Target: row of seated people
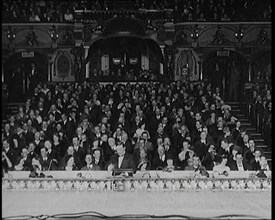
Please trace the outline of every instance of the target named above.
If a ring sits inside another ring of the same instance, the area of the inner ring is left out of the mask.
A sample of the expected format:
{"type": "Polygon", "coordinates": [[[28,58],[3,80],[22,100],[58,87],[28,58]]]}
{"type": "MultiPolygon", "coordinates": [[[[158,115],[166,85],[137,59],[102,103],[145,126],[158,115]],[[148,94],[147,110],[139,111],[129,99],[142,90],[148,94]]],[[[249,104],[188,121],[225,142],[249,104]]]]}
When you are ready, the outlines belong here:
{"type": "Polygon", "coordinates": [[[131,69],[126,71],[119,68],[117,71],[110,71],[108,70],[104,72],[105,71],[94,69],[94,70],[90,72],[90,78],[94,81],[108,81],[115,82],[113,81],[120,82],[131,82],[135,81],[136,82],[140,81],[144,82],[157,81],[163,81],[168,78],[167,77],[163,75],[158,73],[158,72],[151,69],[146,70],[146,69],[135,70],[131,69]]]}
{"type": "MultiPolygon", "coordinates": [[[[133,2],[131,10],[149,9],[150,10],[162,10],[169,9],[174,10],[174,19],[181,21],[252,21],[256,20],[259,21],[263,20],[270,21],[272,10],[270,1],[263,2],[258,0],[250,1],[244,0],[238,1],[234,0],[226,1],[227,0],[219,1],[212,0],[192,1],[191,0],[185,1],[169,1],[165,0],[161,1],[151,1],[137,0],[133,2]]],[[[118,10],[121,8],[116,8],[116,3],[111,1],[80,1],[82,2],[74,1],[60,1],[56,2],[52,1],[40,1],[2,1],[2,17],[4,22],[74,22],[75,10],[79,9],[96,11],[101,10],[108,12],[110,10],[118,10]]]]}
{"type": "Polygon", "coordinates": [[[9,170],[31,170],[35,167],[44,170],[65,170],[130,168],[134,170],[163,169],[197,169],[195,158],[199,157],[199,164],[208,170],[212,170],[225,156],[227,159],[226,166],[233,170],[254,170],[269,169],[264,155],[255,145],[255,141],[249,137],[239,120],[232,115],[230,106],[224,103],[219,88],[212,89],[211,83],[202,82],[196,85],[191,82],[154,83],[146,84],[126,84],[102,85],[85,81],[81,84],[56,84],[49,88],[46,83],[43,86],[39,83],[33,92],[33,96],[27,99],[25,106],[20,106],[16,115],[12,115],[4,126],[2,137],[3,142],[2,163],[5,173],[9,170]]]}

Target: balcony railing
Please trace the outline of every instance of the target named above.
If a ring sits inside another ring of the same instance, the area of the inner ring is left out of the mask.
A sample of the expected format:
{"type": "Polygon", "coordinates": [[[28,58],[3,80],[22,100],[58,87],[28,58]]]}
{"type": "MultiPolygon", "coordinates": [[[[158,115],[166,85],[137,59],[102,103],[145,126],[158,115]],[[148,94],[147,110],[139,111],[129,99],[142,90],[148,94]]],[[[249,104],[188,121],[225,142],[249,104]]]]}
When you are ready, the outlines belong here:
{"type": "Polygon", "coordinates": [[[70,171],[49,171],[44,173],[49,176],[45,178],[28,178],[29,172],[10,172],[6,177],[2,178],[2,190],[26,190],[37,191],[54,190],[107,191],[160,191],[206,190],[271,190],[271,171],[265,171],[266,178],[258,177],[255,172],[247,171],[241,172],[235,171],[231,171],[228,176],[220,176],[214,177],[212,172],[209,170],[210,177],[197,176],[194,171],[175,171],[170,173],[153,171],[136,173],[133,177],[128,178],[118,177],[112,177],[109,171],[70,171]]]}

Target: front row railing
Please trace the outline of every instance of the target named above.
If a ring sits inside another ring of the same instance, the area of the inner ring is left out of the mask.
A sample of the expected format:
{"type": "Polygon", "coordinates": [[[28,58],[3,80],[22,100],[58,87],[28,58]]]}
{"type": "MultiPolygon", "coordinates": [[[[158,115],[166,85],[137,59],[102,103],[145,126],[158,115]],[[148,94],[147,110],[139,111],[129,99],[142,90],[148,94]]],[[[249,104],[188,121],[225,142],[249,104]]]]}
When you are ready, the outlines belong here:
{"type": "Polygon", "coordinates": [[[109,171],[85,171],[87,172],[73,171],[70,172],[66,171],[48,171],[44,178],[28,178],[29,173],[23,171],[23,173],[17,172],[11,172],[2,178],[2,190],[16,190],[39,191],[51,190],[55,191],[63,190],[90,191],[164,191],[205,190],[271,190],[271,171],[266,171],[264,176],[258,177],[255,172],[245,171],[241,172],[237,171],[231,171],[228,176],[221,175],[219,176],[214,175],[211,171],[209,171],[210,177],[208,178],[198,175],[192,171],[176,171],[169,173],[153,171],[143,172],[138,172],[132,177],[119,176],[113,177],[109,171]]]}

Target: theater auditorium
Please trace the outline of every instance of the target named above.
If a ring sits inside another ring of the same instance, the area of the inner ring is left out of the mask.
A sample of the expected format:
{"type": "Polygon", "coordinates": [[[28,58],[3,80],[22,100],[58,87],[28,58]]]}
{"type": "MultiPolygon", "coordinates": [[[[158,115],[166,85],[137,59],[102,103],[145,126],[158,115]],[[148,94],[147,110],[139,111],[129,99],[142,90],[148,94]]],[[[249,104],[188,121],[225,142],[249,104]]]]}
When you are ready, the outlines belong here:
{"type": "Polygon", "coordinates": [[[72,0],[2,0],[2,7],[2,219],[10,220],[27,219],[191,219],[271,219],[272,148],[271,26],[271,0],[72,0]]]}

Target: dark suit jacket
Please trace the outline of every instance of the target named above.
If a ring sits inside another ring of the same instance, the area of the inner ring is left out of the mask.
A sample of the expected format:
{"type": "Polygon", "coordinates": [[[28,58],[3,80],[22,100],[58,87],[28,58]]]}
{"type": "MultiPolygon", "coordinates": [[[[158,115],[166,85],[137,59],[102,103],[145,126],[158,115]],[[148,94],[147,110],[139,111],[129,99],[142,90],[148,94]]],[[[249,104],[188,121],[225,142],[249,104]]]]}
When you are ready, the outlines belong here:
{"type": "Polygon", "coordinates": [[[84,149],[80,147],[78,147],[78,151],[75,150],[74,152],[74,156],[78,157],[80,159],[81,165],[80,167],[82,167],[84,164],[86,153],[84,149]]]}
{"type": "Polygon", "coordinates": [[[122,167],[118,168],[118,158],[119,158],[117,154],[113,155],[111,159],[108,163],[106,167],[107,168],[110,163],[114,164],[114,169],[133,169],[134,172],[136,172],[136,166],[134,161],[133,156],[127,153],[126,152],[122,161],[121,166],[122,167]]]}
{"type": "Polygon", "coordinates": [[[130,154],[133,154],[134,150],[134,147],[129,139],[124,143],[124,145],[126,148],[126,152],[130,154]]]}
{"type": "Polygon", "coordinates": [[[195,148],[195,153],[198,154],[199,158],[200,156],[201,162],[203,159],[206,155],[208,151],[209,145],[202,143],[200,139],[199,141],[196,142],[194,146],[195,148]]]}
{"type": "Polygon", "coordinates": [[[111,158],[114,153],[114,152],[108,144],[107,142],[103,142],[99,147],[102,151],[102,157],[104,160],[105,161],[110,161],[111,158]]]}
{"type": "Polygon", "coordinates": [[[94,164],[92,168],[91,168],[86,165],[80,169],[84,171],[93,170],[103,170],[99,167],[101,166],[95,165],[94,164]]]}
{"type": "Polygon", "coordinates": [[[50,159],[56,159],[57,160],[58,159],[57,150],[54,148],[52,148],[51,153],[47,152],[47,154],[50,159]]]}
{"type": "Polygon", "coordinates": [[[154,169],[154,170],[158,168],[159,167],[165,168],[167,165],[167,155],[165,155],[165,160],[163,161],[161,160],[158,154],[157,153],[153,159],[152,164],[152,169],[154,169]]]}
{"type": "Polygon", "coordinates": [[[93,163],[94,167],[97,166],[101,169],[99,170],[104,170],[106,162],[105,164],[105,161],[101,158],[97,164],[96,164],[95,160],[93,163]]]}
{"type": "MultiPolygon", "coordinates": [[[[247,167],[248,166],[249,166],[251,162],[254,158],[253,152],[249,149],[243,154],[243,160],[247,167]]],[[[257,148],[255,148],[254,153],[256,149],[257,148]]]]}
{"type": "Polygon", "coordinates": [[[46,161],[42,161],[44,160],[40,157],[39,160],[41,164],[42,168],[42,171],[53,170],[58,170],[58,166],[57,166],[56,162],[54,162],[52,158],[48,157],[46,161]]]}
{"type": "Polygon", "coordinates": [[[40,151],[43,146],[44,148],[44,141],[42,140],[41,139],[37,145],[35,141],[34,142],[35,148],[34,152],[38,155],[40,155],[40,151]]]}
{"type": "Polygon", "coordinates": [[[254,157],[250,162],[250,169],[256,171],[257,171],[261,169],[260,163],[258,161],[257,163],[254,157]]]}
{"type": "MultiPolygon", "coordinates": [[[[235,160],[232,160],[232,163],[228,164],[230,168],[230,170],[235,171],[239,170],[238,169],[237,164],[235,160]]],[[[244,170],[247,171],[245,170],[250,170],[250,166],[249,168],[244,162],[243,164],[244,170]]]]}

